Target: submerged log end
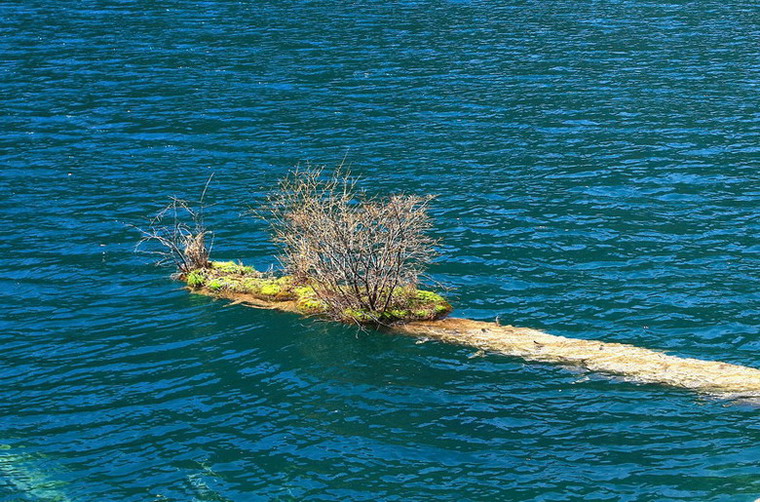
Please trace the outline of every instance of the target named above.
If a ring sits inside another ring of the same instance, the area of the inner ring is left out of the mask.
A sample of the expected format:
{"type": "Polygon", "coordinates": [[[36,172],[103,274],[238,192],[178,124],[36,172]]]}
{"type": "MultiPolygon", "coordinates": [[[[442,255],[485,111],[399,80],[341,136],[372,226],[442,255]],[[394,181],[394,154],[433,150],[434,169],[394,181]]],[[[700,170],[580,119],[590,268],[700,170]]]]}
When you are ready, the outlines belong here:
{"type": "Polygon", "coordinates": [[[721,362],[679,357],[632,345],[571,338],[552,335],[533,329],[499,325],[492,323],[453,318],[438,321],[416,322],[400,326],[396,330],[415,336],[423,336],[451,343],[475,347],[488,352],[520,357],[532,361],[559,363],[578,367],[591,371],[618,376],[635,382],[661,384],[690,389],[709,394],[718,394],[724,397],[760,398],[760,369],[721,362]]]}

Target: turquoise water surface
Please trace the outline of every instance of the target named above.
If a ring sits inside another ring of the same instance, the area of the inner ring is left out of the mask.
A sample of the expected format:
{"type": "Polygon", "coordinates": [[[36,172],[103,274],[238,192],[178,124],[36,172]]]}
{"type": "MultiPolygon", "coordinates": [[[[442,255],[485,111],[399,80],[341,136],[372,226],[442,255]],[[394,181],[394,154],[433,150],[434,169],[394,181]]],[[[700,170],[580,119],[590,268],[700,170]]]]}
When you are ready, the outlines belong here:
{"type": "Polygon", "coordinates": [[[372,193],[408,192],[439,195],[433,206],[437,236],[444,240],[432,276],[448,285],[459,316],[539,328],[558,335],[631,343],[680,355],[760,366],[760,8],[755,0],[427,1],[274,1],[4,0],[0,10],[0,501],[77,501],[440,500],[463,501],[753,501],[760,496],[760,409],[669,388],[631,383],[495,355],[471,358],[473,350],[349,328],[189,295],[132,249],[139,235],[126,224],[141,224],[170,195],[195,197],[213,171],[208,222],[215,231],[214,256],[264,267],[277,263],[263,223],[245,214],[297,162],[336,164],[345,156],[372,193]]]}

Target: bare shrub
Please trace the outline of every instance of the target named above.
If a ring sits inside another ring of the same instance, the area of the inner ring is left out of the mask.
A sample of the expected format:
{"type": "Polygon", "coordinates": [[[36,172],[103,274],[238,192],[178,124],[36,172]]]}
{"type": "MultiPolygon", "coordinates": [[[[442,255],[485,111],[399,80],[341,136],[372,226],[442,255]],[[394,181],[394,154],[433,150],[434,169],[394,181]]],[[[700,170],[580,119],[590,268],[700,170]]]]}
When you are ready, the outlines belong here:
{"type": "Polygon", "coordinates": [[[297,281],[310,284],[318,296],[327,305],[331,316],[345,320],[347,311],[358,311],[378,322],[383,318],[383,314],[403,300],[404,294],[413,295],[421,275],[433,258],[436,241],[427,235],[431,222],[427,210],[431,196],[395,195],[387,197],[372,197],[357,188],[356,180],[339,168],[327,176],[321,168],[295,169],[280,182],[278,188],[268,198],[269,219],[274,239],[282,248],[280,259],[284,267],[297,281]]]}
{"type": "Polygon", "coordinates": [[[207,181],[196,208],[186,200],[175,197],[169,197],[170,202],[153,217],[149,221],[147,228],[134,227],[142,233],[142,237],[136,247],[137,251],[158,256],[157,265],[172,264],[176,267],[180,274],[186,274],[194,270],[203,269],[210,267],[209,256],[211,246],[208,241],[213,235],[204,222],[204,199],[213,174],[207,181]]]}

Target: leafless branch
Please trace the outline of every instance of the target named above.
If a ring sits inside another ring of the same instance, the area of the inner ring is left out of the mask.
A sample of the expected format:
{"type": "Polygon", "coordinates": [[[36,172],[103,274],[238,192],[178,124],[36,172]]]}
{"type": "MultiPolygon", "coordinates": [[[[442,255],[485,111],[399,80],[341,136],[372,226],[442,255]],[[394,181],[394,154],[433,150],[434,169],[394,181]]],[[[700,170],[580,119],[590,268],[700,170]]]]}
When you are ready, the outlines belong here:
{"type": "Polygon", "coordinates": [[[431,196],[397,195],[386,197],[371,197],[357,188],[356,179],[340,167],[333,173],[325,173],[323,168],[297,168],[281,181],[277,189],[267,199],[268,218],[275,242],[281,246],[280,260],[286,271],[300,281],[310,283],[321,300],[325,302],[337,317],[342,317],[347,308],[378,316],[395,307],[400,295],[415,288],[421,275],[432,260],[437,241],[426,235],[432,225],[427,211],[431,196]]]}
{"type": "Polygon", "coordinates": [[[175,197],[169,197],[169,203],[148,220],[148,227],[142,228],[130,225],[138,230],[142,235],[136,246],[136,251],[158,256],[157,265],[173,264],[182,275],[198,268],[207,268],[209,264],[209,255],[213,242],[213,234],[206,226],[204,220],[204,201],[210,182],[214,178],[211,174],[205,184],[196,209],[186,200],[175,197]]]}

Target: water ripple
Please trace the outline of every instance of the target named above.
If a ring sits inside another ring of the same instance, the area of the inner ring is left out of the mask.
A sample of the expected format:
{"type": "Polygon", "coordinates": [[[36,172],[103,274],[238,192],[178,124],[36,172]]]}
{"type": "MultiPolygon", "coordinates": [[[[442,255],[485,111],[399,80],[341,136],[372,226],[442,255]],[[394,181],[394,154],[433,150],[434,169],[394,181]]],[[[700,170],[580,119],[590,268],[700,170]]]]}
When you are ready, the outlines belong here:
{"type": "Polygon", "coordinates": [[[442,246],[432,274],[451,287],[458,315],[541,328],[556,334],[631,343],[680,354],[760,367],[758,108],[758,9],[748,0],[692,2],[545,2],[523,0],[505,5],[476,1],[336,2],[139,2],[128,0],[73,6],[48,0],[10,1],[1,6],[0,133],[0,347],[0,499],[5,500],[500,500],[752,500],[760,496],[757,410],[749,405],[714,401],[691,393],[494,356],[474,357],[471,350],[356,330],[235,306],[188,294],[131,252],[137,234],[124,223],[138,224],[169,195],[195,196],[211,171],[216,173],[207,219],[217,230],[215,254],[265,268],[275,262],[264,224],[241,214],[291,166],[301,161],[334,163],[347,155],[369,190],[438,194],[432,209],[442,246]]]}

